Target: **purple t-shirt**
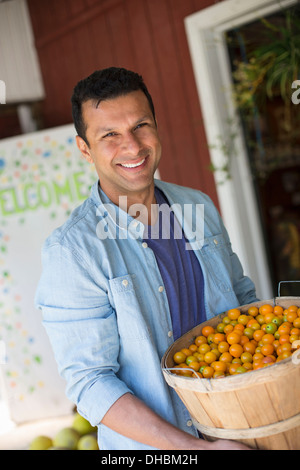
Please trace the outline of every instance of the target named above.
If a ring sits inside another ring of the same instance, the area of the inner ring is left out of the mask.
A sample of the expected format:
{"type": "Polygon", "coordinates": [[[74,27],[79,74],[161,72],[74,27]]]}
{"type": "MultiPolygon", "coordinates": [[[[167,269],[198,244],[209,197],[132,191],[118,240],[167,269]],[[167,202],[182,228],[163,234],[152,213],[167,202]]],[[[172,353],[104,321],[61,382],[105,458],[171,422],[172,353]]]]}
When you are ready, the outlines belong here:
{"type": "Polygon", "coordinates": [[[154,252],[165,287],[171,313],[174,341],[195,326],[206,320],[204,301],[204,284],[202,270],[200,265],[193,250],[186,250],[187,241],[181,227],[173,213],[165,196],[158,188],[155,188],[155,193],[157,204],[159,204],[159,217],[155,225],[146,227],[144,238],[149,246],[154,252]]]}

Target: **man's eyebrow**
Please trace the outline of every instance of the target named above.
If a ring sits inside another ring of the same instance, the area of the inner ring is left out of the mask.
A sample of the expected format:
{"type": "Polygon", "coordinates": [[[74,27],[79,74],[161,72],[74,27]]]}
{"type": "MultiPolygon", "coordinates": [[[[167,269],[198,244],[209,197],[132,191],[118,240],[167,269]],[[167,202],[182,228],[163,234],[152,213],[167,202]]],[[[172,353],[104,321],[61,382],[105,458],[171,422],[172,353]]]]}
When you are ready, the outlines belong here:
{"type": "MultiPolygon", "coordinates": [[[[114,126],[116,127],[101,127],[97,128],[96,133],[97,135],[102,134],[108,133],[113,131],[117,129],[118,126],[114,126]]],[[[153,119],[151,114],[145,114],[145,115],[138,119],[133,125],[133,127],[134,127],[142,122],[146,120],[153,119]]]]}
{"type": "Polygon", "coordinates": [[[145,115],[139,119],[137,120],[135,124],[137,124],[141,123],[141,122],[149,119],[153,119],[152,115],[151,114],[147,114],[145,115]]]}

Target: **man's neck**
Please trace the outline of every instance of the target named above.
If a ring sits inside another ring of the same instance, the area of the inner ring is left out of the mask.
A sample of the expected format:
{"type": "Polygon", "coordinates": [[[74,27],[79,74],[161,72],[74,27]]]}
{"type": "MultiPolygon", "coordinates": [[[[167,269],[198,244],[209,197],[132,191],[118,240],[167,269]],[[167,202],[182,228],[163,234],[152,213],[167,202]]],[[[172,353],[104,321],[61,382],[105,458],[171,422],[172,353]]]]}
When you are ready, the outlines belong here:
{"type": "Polygon", "coordinates": [[[140,221],[146,225],[153,225],[155,222],[157,217],[157,213],[155,193],[155,188],[154,183],[152,186],[141,192],[137,192],[135,193],[131,192],[127,194],[111,194],[101,187],[99,182],[99,185],[108,198],[115,204],[130,215],[140,221]]]}

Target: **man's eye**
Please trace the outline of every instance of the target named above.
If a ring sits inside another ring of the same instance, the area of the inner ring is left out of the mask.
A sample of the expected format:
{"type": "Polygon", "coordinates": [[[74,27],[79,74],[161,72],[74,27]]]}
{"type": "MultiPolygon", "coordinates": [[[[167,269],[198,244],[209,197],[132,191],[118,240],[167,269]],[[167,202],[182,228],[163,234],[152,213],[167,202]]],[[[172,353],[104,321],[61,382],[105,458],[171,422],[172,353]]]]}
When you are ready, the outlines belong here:
{"type": "Polygon", "coordinates": [[[138,129],[147,125],[149,123],[144,122],[139,124],[134,128],[137,129],[138,129]]]}
{"type": "Polygon", "coordinates": [[[114,136],[117,134],[114,132],[110,132],[105,135],[102,137],[105,138],[114,136]]]}

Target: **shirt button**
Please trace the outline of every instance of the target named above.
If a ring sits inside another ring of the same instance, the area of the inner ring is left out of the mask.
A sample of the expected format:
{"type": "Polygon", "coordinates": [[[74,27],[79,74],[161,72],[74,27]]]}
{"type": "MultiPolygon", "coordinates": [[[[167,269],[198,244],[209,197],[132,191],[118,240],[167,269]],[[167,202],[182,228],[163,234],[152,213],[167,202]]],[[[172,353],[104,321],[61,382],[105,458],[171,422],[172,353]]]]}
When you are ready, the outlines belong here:
{"type": "Polygon", "coordinates": [[[188,420],[186,424],[187,424],[188,427],[191,427],[193,425],[192,420],[188,420]]]}
{"type": "Polygon", "coordinates": [[[122,282],[122,285],[126,287],[128,286],[128,280],[124,279],[122,282]]]}
{"type": "Polygon", "coordinates": [[[164,287],[163,286],[159,286],[158,290],[159,292],[163,292],[164,291],[164,287]]]}
{"type": "Polygon", "coordinates": [[[148,246],[149,245],[145,242],[143,242],[142,245],[143,248],[147,248],[148,246]]]}
{"type": "Polygon", "coordinates": [[[168,333],[168,337],[172,337],[173,335],[172,331],[169,331],[168,333]]]}
{"type": "Polygon", "coordinates": [[[215,246],[216,245],[218,245],[218,243],[217,239],[214,239],[215,246]]]}

